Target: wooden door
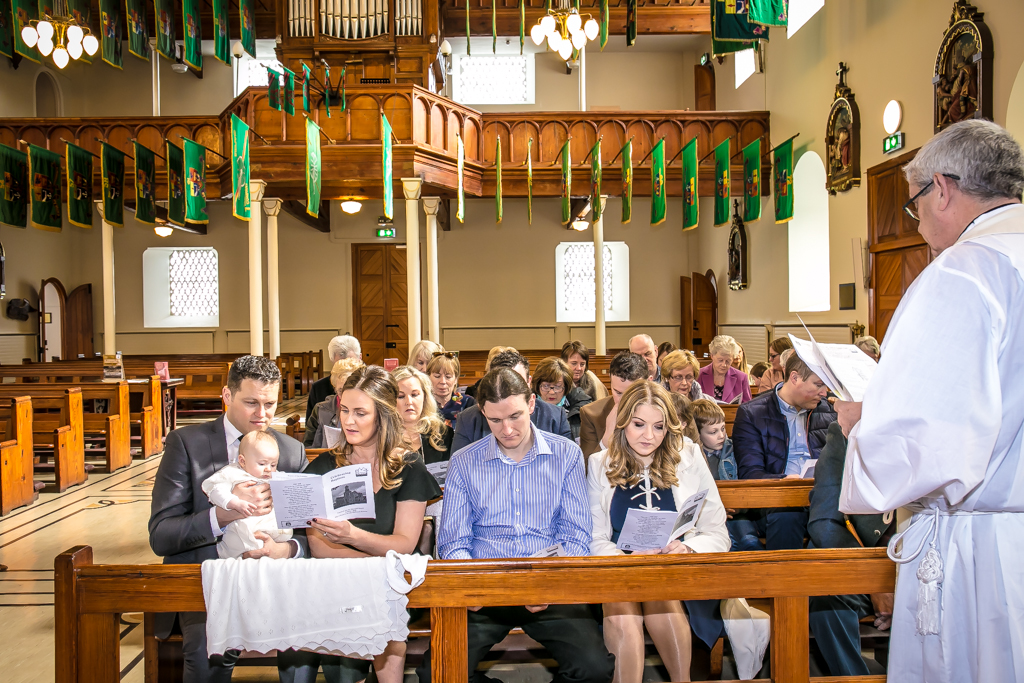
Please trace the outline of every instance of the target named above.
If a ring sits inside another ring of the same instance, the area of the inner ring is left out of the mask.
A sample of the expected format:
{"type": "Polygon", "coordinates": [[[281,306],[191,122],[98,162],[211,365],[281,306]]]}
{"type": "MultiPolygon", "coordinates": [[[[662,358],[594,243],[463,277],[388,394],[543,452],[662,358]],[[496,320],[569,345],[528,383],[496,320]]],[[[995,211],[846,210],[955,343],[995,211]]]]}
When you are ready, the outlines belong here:
{"type": "Polygon", "coordinates": [[[697,64],[694,68],[695,108],[696,111],[712,111],[716,110],[716,82],[714,68],[710,62],[704,65],[697,64]]]}
{"type": "Polygon", "coordinates": [[[94,352],[93,339],[93,304],[91,284],[87,283],[79,286],[68,295],[66,311],[66,328],[64,336],[64,359],[72,360],[82,356],[86,358],[92,358],[94,352]]]}
{"type": "Polygon", "coordinates": [[[364,363],[382,365],[384,358],[398,358],[400,364],[405,364],[408,356],[408,323],[406,269],[406,253],[403,245],[387,244],[353,244],[353,310],[354,334],[361,342],[364,363]]]}
{"type": "Polygon", "coordinates": [[[67,359],[64,347],[64,341],[66,326],[66,312],[67,295],[63,284],[56,278],[46,278],[41,284],[39,298],[40,362],[47,362],[53,360],[67,359]]]}
{"type": "Polygon", "coordinates": [[[691,347],[697,358],[702,358],[709,353],[709,345],[711,340],[717,333],[717,291],[713,271],[709,270],[705,275],[695,272],[691,273],[692,289],[692,311],[693,321],[690,342],[691,347]]]}
{"type": "Polygon", "coordinates": [[[684,276],[680,276],[680,302],[681,308],[679,340],[680,348],[686,349],[690,348],[691,332],[693,328],[693,320],[692,281],[690,277],[684,276]]]}
{"type": "Polygon", "coordinates": [[[909,198],[909,186],[903,174],[903,167],[913,159],[917,149],[867,170],[868,194],[868,229],[871,276],[869,295],[869,334],[882,341],[894,313],[907,289],[931,260],[930,249],[918,231],[918,223],[901,210],[909,198]]]}

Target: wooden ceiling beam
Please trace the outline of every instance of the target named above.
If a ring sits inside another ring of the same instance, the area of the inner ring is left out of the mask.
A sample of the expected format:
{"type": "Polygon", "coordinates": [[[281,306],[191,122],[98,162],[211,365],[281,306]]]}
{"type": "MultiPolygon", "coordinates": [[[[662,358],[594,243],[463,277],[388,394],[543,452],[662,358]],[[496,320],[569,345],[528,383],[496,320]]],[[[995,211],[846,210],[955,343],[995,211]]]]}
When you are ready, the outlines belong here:
{"type": "Polygon", "coordinates": [[[305,205],[299,201],[295,200],[284,200],[282,203],[282,209],[291,216],[300,222],[315,229],[320,232],[325,233],[330,233],[330,201],[325,200],[321,202],[318,217],[313,217],[308,213],[305,205]]]}

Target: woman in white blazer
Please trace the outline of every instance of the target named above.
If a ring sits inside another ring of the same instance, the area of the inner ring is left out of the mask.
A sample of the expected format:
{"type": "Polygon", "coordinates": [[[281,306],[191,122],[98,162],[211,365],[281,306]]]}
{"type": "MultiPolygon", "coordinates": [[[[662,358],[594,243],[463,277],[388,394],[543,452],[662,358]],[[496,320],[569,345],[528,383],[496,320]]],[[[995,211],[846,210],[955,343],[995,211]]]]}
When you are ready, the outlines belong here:
{"type": "MultiPolygon", "coordinates": [[[[623,394],[618,407],[616,424],[609,448],[589,456],[588,486],[593,522],[592,555],[620,555],[626,553],[615,548],[628,508],[678,510],[691,495],[706,489],[708,493],[694,528],[664,548],[638,552],[634,554],[667,554],[729,551],[730,543],[726,526],[726,513],[713,478],[698,446],[683,435],[685,427],[672,407],[670,394],[660,385],[645,379],[635,383],[623,394]]],[[[673,681],[689,681],[691,630],[680,600],[635,603],[609,603],[604,605],[604,631],[607,648],[615,655],[615,673],[613,683],[641,683],[644,664],[644,626],[648,630],[673,681]]]]}

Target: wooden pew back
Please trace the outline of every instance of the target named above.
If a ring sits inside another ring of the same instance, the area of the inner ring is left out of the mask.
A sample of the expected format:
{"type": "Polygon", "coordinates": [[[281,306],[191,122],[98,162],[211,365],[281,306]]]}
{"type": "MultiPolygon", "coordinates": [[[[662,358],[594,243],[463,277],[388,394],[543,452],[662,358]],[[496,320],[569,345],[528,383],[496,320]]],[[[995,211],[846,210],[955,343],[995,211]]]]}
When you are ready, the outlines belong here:
{"type": "Polygon", "coordinates": [[[13,438],[9,438],[0,443],[0,515],[4,515],[16,508],[30,504],[37,498],[33,477],[32,414],[31,399],[25,396],[10,399],[13,416],[13,438]]]}
{"type": "MultiPolygon", "coordinates": [[[[57,491],[62,492],[71,486],[84,483],[87,477],[84,455],[83,403],[80,389],[75,387],[59,392],[47,389],[31,397],[32,419],[32,442],[28,445],[34,454],[37,444],[43,443],[52,448],[53,466],[57,491]]],[[[0,405],[0,421],[5,423],[6,439],[14,438],[13,432],[18,419],[17,412],[13,406],[15,394],[24,392],[24,387],[0,389],[0,398],[11,401],[12,405],[0,405]]]]}

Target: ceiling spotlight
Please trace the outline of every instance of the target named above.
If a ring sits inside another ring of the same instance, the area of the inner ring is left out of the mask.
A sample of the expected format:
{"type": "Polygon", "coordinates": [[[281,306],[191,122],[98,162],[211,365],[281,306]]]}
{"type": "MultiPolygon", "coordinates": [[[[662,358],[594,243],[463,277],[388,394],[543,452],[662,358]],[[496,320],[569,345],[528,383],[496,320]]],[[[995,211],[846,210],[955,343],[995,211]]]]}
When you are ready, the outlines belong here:
{"type": "Polygon", "coordinates": [[[160,237],[164,238],[168,237],[173,234],[173,228],[169,226],[165,225],[159,225],[154,228],[154,232],[160,237]]]}
{"type": "Polygon", "coordinates": [[[361,202],[353,200],[346,200],[341,202],[340,206],[343,212],[347,214],[354,214],[360,211],[362,206],[361,202]]]}
{"type": "Polygon", "coordinates": [[[573,221],[571,225],[573,230],[581,232],[587,230],[589,227],[589,223],[587,220],[579,219],[574,221],[573,221]]]}

